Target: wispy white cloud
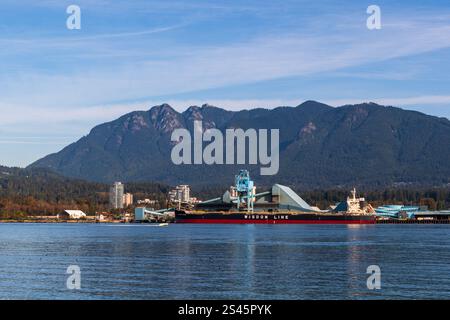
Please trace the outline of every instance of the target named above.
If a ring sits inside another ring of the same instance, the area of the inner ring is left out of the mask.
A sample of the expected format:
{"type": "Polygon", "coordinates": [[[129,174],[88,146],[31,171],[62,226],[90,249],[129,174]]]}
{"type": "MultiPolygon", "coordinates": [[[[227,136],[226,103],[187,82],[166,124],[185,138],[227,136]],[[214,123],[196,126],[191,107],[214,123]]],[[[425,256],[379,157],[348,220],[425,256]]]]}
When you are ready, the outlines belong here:
{"type": "Polygon", "coordinates": [[[24,140],[0,140],[0,144],[14,144],[12,145],[20,144],[39,145],[60,145],[62,146],[67,145],[67,142],[55,141],[42,141],[24,140]]]}
{"type": "MultiPolygon", "coordinates": [[[[148,110],[152,107],[166,102],[179,112],[183,112],[190,106],[207,104],[226,109],[236,111],[244,109],[264,108],[271,109],[281,106],[288,106],[295,107],[308,99],[299,97],[298,99],[205,99],[207,100],[190,99],[147,100],[131,103],[92,106],[92,107],[67,108],[27,107],[16,107],[12,109],[0,119],[0,126],[20,125],[35,126],[58,124],[62,125],[77,122],[80,128],[86,131],[90,129],[89,125],[96,124],[113,120],[127,113],[135,111],[144,111],[148,110]]],[[[382,98],[370,97],[325,100],[321,102],[334,106],[340,106],[350,104],[357,104],[367,102],[374,102],[383,105],[396,106],[400,107],[419,106],[450,105],[450,96],[413,96],[409,97],[386,97],[382,98]]],[[[30,137],[26,140],[33,139],[40,139],[40,137],[30,137]]],[[[42,139],[55,138],[42,136],[42,139]]],[[[69,136],[59,138],[64,140],[69,136]]],[[[3,104],[0,108],[6,108],[3,104]]]]}
{"type": "Polygon", "coordinates": [[[105,105],[98,106],[73,108],[74,107],[51,107],[39,106],[33,107],[16,105],[12,107],[9,105],[0,104],[0,110],[8,110],[0,120],[0,125],[5,126],[21,124],[36,125],[41,125],[45,124],[49,125],[56,124],[72,123],[74,122],[79,123],[88,122],[90,123],[112,119],[125,113],[138,110],[142,110],[143,105],[133,104],[105,105]]]}
{"type": "Polygon", "coordinates": [[[331,105],[336,106],[341,106],[347,104],[357,104],[363,102],[374,102],[383,105],[404,107],[405,106],[422,106],[424,107],[434,105],[449,105],[450,110],[450,96],[444,96],[438,95],[434,96],[424,96],[402,97],[398,98],[394,97],[367,97],[358,99],[352,98],[346,99],[342,99],[326,100],[325,102],[331,105]]]}
{"type": "MultiPolygon", "coordinates": [[[[92,68],[81,66],[65,73],[45,73],[33,71],[0,77],[2,99],[6,102],[40,105],[58,105],[62,104],[81,105],[108,103],[120,100],[142,99],[146,97],[175,94],[224,86],[243,84],[286,77],[333,71],[348,67],[428,52],[450,46],[450,24],[426,25],[421,23],[417,25],[411,24],[402,28],[381,30],[378,34],[363,32],[352,34],[326,34],[318,36],[309,36],[303,33],[260,37],[248,42],[217,46],[207,46],[199,47],[179,46],[160,50],[159,56],[152,59],[138,59],[132,62],[103,65],[92,68]]],[[[140,52],[144,57],[147,51],[151,57],[154,50],[148,47],[140,52]]]]}
{"type": "Polygon", "coordinates": [[[259,108],[266,108],[270,109],[279,106],[294,106],[300,104],[302,100],[264,99],[210,99],[206,100],[192,99],[169,99],[167,100],[147,100],[131,103],[101,105],[86,107],[81,106],[76,108],[70,107],[53,107],[39,106],[35,107],[21,106],[8,106],[0,103],[0,109],[9,110],[4,116],[0,118],[0,126],[22,125],[31,126],[38,126],[58,124],[64,125],[76,122],[80,124],[81,128],[86,131],[90,129],[89,125],[96,124],[113,120],[127,113],[135,111],[144,111],[148,110],[152,107],[164,103],[168,103],[177,111],[182,112],[190,106],[196,105],[200,106],[206,103],[212,105],[230,110],[235,110],[259,108]]]}
{"type": "Polygon", "coordinates": [[[107,33],[84,36],[72,37],[65,37],[27,38],[8,37],[4,38],[0,38],[0,42],[4,45],[14,45],[18,46],[25,45],[29,45],[28,48],[45,47],[53,49],[58,46],[64,47],[71,46],[69,47],[84,46],[94,40],[114,39],[119,38],[125,38],[149,35],[165,32],[180,28],[187,25],[185,24],[177,24],[168,26],[128,32],[107,33]]]}

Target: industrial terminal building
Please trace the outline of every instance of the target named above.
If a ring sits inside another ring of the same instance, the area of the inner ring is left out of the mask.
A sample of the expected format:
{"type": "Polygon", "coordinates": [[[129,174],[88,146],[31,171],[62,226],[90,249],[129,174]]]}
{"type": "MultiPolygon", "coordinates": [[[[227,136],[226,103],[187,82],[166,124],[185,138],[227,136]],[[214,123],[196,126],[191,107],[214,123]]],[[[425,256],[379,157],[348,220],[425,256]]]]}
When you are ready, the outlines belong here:
{"type": "MultiPolygon", "coordinates": [[[[253,212],[264,211],[269,212],[288,211],[313,212],[328,212],[319,209],[319,208],[311,206],[298,195],[290,188],[279,184],[275,184],[270,191],[259,193],[252,195],[253,201],[253,212]]],[[[237,206],[233,198],[232,191],[226,191],[223,196],[199,203],[195,206],[195,210],[216,211],[231,211],[236,210],[237,206]]]]}

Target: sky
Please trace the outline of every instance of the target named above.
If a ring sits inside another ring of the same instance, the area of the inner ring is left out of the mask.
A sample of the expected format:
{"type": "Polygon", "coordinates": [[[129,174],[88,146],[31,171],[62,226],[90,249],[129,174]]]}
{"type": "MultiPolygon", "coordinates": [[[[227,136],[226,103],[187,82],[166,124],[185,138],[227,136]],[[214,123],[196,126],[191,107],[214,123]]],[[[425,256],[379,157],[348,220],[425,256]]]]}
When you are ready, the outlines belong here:
{"type": "Polygon", "coordinates": [[[258,107],[296,106],[307,100],[315,100],[335,106],[365,102],[374,102],[422,112],[436,116],[450,118],[450,0],[353,1],[251,0],[136,0],[132,1],[118,0],[0,0],[0,165],[23,167],[50,153],[56,152],[87,134],[94,126],[135,110],[147,110],[156,105],[167,102],[180,112],[192,105],[209,104],[231,110],[248,109],[258,107]],[[69,30],[65,24],[70,15],[65,11],[72,4],[81,8],[81,29],[69,30]],[[366,22],[370,15],[366,12],[369,5],[378,5],[381,11],[381,29],[368,30],[366,22]]]}

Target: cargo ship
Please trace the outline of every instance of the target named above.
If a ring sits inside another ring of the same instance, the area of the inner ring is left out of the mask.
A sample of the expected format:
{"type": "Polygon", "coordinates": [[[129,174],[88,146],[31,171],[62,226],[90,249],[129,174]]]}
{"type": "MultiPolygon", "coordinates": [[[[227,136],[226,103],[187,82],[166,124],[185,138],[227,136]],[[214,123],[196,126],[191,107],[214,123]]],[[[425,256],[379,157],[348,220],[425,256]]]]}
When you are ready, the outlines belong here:
{"type": "Polygon", "coordinates": [[[220,197],[201,202],[192,207],[181,208],[181,205],[175,211],[175,223],[206,223],[229,224],[376,224],[376,216],[372,207],[366,204],[364,198],[357,198],[355,189],[351,190],[351,195],[344,201],[326,210],[311,206],[307,203],[289,187],[278,184],[273,185],[270,190],[256,194],[256,188],[247,170],[241,170],[235,178],[235,184],[220,197]]]}
{"type": "Polygon", "coordinates": [[[175,211],[176,223],[193,223],[226,224],[375,224],[375,216],[371,215],[337,214],[296,213],[289,212],[269,213],[252,213],[252,214],[236,212],[227,213],[219,212],[204,213],[180,211],[175,211]]]}

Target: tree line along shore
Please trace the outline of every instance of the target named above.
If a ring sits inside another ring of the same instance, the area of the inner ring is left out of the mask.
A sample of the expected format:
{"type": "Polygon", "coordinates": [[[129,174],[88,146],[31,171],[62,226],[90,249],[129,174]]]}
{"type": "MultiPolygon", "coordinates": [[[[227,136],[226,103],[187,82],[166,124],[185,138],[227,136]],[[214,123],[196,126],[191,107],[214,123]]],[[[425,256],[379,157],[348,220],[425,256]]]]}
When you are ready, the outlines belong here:
{"type": "MultiPolygon", "coordinates": [[[[54,222],[53,218],[67,209],[80,210],[88,214],[88,219],[94,219],[96,214],[103,213],[109,214],[112,220],[120,220],[120,215],[126,212],[132,214],[134,207],[133,205],[123,209],[110,210],[109,205],[109,200],[106,184],[104,190],[100,184],[96,190],[67,187],[63,190],[43,189],[16,192],[0,193],[0,220],[14,220],[18,221],[31,220],[35,217],[49,217],[40,221],[54,222]]],[[[427,190],[401,189],[390,189],[378,191],[365,191],[359,192],[374,208],[386,204],[398,204],[426,206],[430,210],[445,210],[450,208],[450,190],[446,188],[436,188],[427,190]]],[[[167,208],[167,192],[171,188],[156,184],[127,184],[127,189],[134,194],[136,200],[148,198],[156,200],[154,209],[167,208]]],[[[299,192],[304,200],[323,209],[340,202],[348,196],[348,190],[318,190],[299,192]]],[[[193,194],[203,200],[215,197],[223,192],[223,187],[194,190],[193,194]]]]}

